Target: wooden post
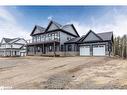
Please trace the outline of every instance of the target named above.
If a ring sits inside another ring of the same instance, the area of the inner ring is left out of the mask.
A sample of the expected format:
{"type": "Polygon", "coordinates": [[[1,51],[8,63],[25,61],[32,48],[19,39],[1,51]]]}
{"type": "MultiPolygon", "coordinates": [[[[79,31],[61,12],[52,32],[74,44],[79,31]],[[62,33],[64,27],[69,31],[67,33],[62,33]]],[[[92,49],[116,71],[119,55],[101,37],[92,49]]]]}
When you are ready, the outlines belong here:
{"type": "Polygon", "coordinates": [[[56,56],[55,49],[55,40],[54,43],[54,58],[56,56]]]}
{"type": "Polygon", "coordinates": [[[34,44],[34,54],[36,54],[36,48],[34,44]]]}
{"type": "Polygon", "coordinates": [[[42,49],[43,55],[44,53],[44,43],[42,49]]]}

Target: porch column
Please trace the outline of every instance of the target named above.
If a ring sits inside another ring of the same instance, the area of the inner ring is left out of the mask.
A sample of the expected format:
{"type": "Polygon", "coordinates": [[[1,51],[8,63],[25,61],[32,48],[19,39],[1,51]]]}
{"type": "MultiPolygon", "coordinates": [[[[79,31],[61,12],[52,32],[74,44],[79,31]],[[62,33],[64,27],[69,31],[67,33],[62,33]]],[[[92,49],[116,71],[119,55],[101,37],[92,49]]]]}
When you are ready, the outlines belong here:
{"type": "Polygon", "coordinates": [[[28,55],[28,52],[31,52],[27,50],[29,49],[30,50],[27,44],[26,49],[26,55],[28,55]]]}
{"type": "Polygon", "coordinates": [[[44,50],[44,43],[43,45],[43,49],[42,47],[43,51],[42,49],[43,55],[45,51],[44,50]]]}
{"type": "Polygon", "coordinates": [[[34,54],[36,54],[36,48],[34,44],[34,54]]]}
{"type": "Polygon", "coordinates": [[[55,49],[55,41],[54,44],[54,58],[56,56],[55,49]]]}

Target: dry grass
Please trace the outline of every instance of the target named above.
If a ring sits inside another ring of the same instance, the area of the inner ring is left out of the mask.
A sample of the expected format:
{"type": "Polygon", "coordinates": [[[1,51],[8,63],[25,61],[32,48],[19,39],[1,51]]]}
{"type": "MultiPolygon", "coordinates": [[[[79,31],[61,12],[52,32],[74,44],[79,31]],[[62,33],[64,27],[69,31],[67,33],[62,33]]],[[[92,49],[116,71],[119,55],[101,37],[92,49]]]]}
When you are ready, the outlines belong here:
{"type": "Polygon", "coordinates": [[[7,58],[0,58],[0,86],[9,86],[13,88],[14,89],[126,89],[127,87],[127,60],[120,59],[116,58],[102,57],[58,57],[47,57],[31,56],[27,56],[29,57],[7,58]]]}

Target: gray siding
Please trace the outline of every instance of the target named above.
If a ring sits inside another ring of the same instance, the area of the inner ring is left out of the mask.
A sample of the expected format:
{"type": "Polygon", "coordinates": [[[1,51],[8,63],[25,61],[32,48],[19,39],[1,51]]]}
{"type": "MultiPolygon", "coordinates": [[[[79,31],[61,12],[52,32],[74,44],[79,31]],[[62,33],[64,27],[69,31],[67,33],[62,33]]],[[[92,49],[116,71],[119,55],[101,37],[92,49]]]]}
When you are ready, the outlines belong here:
{"type": "Polygon", "coordinates": [[[60,44],[64,44],[64,42],[69,41],[66,39],[71,37],[72,38],[74,38],[74,37],[65,33],[61,32],[60,33],[60,44]]]}
{"type": "Polygon", "coordinates": [[[99,41],[100,40],[94,33],[90,32],[90,34],[85,38],[83,42],[92,41],[99,41]]]}

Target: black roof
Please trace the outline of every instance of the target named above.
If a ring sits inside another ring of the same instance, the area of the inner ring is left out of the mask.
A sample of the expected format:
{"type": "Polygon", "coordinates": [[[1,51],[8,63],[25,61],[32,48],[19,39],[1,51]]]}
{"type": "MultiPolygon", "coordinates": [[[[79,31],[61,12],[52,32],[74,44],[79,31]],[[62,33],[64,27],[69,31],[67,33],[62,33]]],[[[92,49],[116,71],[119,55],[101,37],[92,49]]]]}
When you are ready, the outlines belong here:
{"type": "Polygon", "coordinates": [[[106,32],[102,33],[98,33],[96,34],[104,40],[111,40],[113,33],[114,32],[106,32]]]}
{"type": "Polygon", "coordinates": [[[100,38],[100,41],[112,41],[113,32],[109,32],[97,33],[98,34],[94,33],[91,29],[87,34],[80,37],[73,38],[70,40],[65,42],[65,44],[74,43],[82,43],[86,36],[91,32],[93,32],[96,36],[100,38]]]}
{"type": "Polygon", "coordinates": [[[29,35],[34,35],[39,34],[45,32],[45,28],[38,25],[35,25],[35,26],[31,34],[29,35]],[[33,32],[37,29],[38,29],[38,33],[33,32]]]}
{"type": "Polygon", "coordinates": [[[6,43],[7,43],[15,39],[17,38],[12,39],[8,38],[3,38],[6,43]]]}
{"type": "Polygon", "coordinates": [[[75,37],[77,38],[73,38],[70,40],[65,42],[65,44],[74,43],[78,42],[81,38],[82,37],[75,37]]]}
{"type": "MultiPolygon", "coordinates": [[[[61,30],[61,31],[77,37],[79,37],[79,35],[73,24],[64,25],[63,27],[62,25],[54,21],[50,21],[49,25],[47,26],[47,28],[43,28],[44,27],[38,26],[37,24],[34,28],[31,34],[30,34],[32,36],[32,35],[42,34],[46,32],[49,32],[48,30],[50,26],[53,23],[54,24],[58,27],[58,29],[56,29],[58,31],[58,30],[61,30]],[[70,32],[63,29],[65,26],[69,26],[72,27],[76,33],[76,35],[70,32]],[[38,29],[40,32],[37,33],[34,33],[35,30],[38,29]]],[[[52,32],[50,31],[50,32],[52,32]]]]}

